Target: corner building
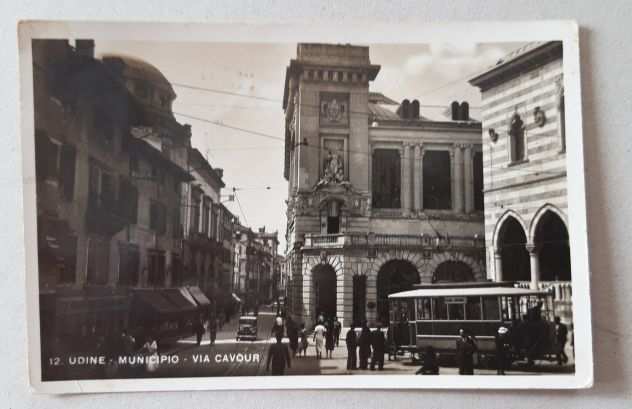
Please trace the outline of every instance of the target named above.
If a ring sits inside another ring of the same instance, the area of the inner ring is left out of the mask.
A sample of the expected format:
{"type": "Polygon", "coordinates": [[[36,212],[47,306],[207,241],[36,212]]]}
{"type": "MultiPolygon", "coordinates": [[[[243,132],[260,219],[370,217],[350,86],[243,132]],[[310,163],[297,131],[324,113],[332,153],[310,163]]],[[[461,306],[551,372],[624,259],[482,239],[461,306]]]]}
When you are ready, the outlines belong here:
{"type": "Polygon", "coordinates": [[[288,307],[291,314],[311,327],[320,313],[328,318],[339,317],[345,327],[365,321],[388,323],[388,294],[409,289],[416,283],[482,280],[486,278],[483,217],[481,127],[478,121],[470,119],[468,103],[452,103],[450,118],[432,119],[420,114],[420,101],[404,99],[400,104],[381,94],[369,91],[369,85],[379,73],[381,67],[370,62],[368,47],[346,45],[298,44],[296,59],[291,60],[286,73],[283,107],[286,113],[284,174],[289,183],[287,206],[287,244],[286,259],[288,307]]]}

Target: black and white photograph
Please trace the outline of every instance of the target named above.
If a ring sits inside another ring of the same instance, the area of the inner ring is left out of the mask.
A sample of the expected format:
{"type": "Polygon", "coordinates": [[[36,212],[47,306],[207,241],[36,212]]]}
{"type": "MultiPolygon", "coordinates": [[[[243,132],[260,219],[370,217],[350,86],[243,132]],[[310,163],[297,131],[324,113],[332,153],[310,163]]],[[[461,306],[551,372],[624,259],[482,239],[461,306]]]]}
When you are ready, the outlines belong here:
{"type": "Polygon", "coordinates": [[[126,389],[152,389],[132,382],[151,379],[159,389],[188,389],[185,384],[169,386],[169,379],[185,379],[210,388],[285,387],[423,388],[428,387],[582,387],[592,375],[583,163],[576,25],[561,23],[553,34],[526,35],[528,24],[503,31],[455,24],[452,34],[405,36],[396,31],[385,39],[313,29],[306,35],[280,25],[264,38],[264,27],[202,28],[171,35],[179,25],[148,24],[136,31],[126,24],[73,25],[34,22],[22,31],[23,155],[33,183],[25,182],[25,216],[27,244],[31,382],[34,386],[79,381],[128,382],[126,389]]]}

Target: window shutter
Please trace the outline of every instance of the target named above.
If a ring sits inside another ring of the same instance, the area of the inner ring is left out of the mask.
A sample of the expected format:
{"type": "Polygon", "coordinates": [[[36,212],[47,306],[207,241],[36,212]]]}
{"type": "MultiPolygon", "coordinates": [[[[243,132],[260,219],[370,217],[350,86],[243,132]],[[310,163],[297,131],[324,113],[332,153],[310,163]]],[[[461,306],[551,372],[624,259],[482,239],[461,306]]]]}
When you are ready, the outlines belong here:
{"type": "Polygon", "coordinates": [[[61,149],[60,164],[60,176],[63,188],[63,195],[66,200],[69,201],[73,200],[74,196],[75,174],[76,148],[72,145],[64,144],[61,149]]]}

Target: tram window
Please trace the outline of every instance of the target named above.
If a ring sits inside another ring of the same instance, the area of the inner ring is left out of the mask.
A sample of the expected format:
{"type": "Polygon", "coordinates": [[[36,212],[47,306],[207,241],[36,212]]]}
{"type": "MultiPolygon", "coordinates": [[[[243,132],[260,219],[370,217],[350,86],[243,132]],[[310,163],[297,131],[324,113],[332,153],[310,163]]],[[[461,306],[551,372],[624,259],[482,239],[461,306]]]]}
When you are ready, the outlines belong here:
{"type": "Polygon", "coordinates": [[[430,320],[431,318],[431,303],[429,298],[423,298],[417,300],[417,319],[420,320],[430,320]]]}
{"type": "Polygon", "coordinates": [[[433,319],[438,320],[446,320],[448,319],[447,312],[447,308],[445,302],[443,298],[436,298],[435,300],[434,298],[433,315],[433,319]]]}
{"type": "Polygon", "coordinates": [[[499,310],[498,297],[483,297],[483,316],[485,320],[500,320],[499,310]]]}
{"type": "Polygon", "coordinates": [[[466,318],[469,320],[481,320],[482,318],[481,301],[481,297],[468,297],[466,307],[466,318]]]}
{"type": "Polygon", "coordinates": [[[448,308],[448,319],[451,320],[463,320],[464,318],[464,310],[465,304],[461,304],[451,303],[452,304],[447,304],[448,308]]]}

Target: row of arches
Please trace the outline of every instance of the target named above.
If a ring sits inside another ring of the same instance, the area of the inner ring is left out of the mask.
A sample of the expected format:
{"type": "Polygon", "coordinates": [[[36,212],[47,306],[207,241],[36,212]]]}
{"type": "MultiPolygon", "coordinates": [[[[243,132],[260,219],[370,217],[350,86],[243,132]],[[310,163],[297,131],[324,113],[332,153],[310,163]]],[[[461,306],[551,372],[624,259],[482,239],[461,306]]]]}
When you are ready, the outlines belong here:
{"type": "MultiPolygon", "coordinates": [[[[420,275],[415,265],[407,260],[395,259],[384,263],[378,271],[376,285],[376,302],[374,306],[379,321],[384,323],[388,322],[388,295],[398,292],[413,289],[414,285],[420,283],[420,275]]],[[[314,300],[314,317],[322,316],[328,319],[338,315],[338,281],[336,270],[329,264],[317,264],[312,271],[312,281],[314,300]]],[[[461,261],[448,260],[438,265],[431,280],[436,283],[445,282],[459,282],[474,281],[475,277],[472,268],[467,264],[461,261]]],[[[367,279],[366,275],[356,275],[353,279],[353,313],[352,322],[359,323],[366,319],[367,279]]]]}
{"type": "Polygon", "coordinates": [[[518,214],[507,213],[499,220],[494,237],[494,246],[496,261],[496,277],[510,281],[527,281],[533,279],[532,274],[536,272],[540,281],[565,281],[571,279],[571,271],[569,241],[567,226],[559,211],[551,206],[537,213],[530,229],[526,229],[518,214]]]}

